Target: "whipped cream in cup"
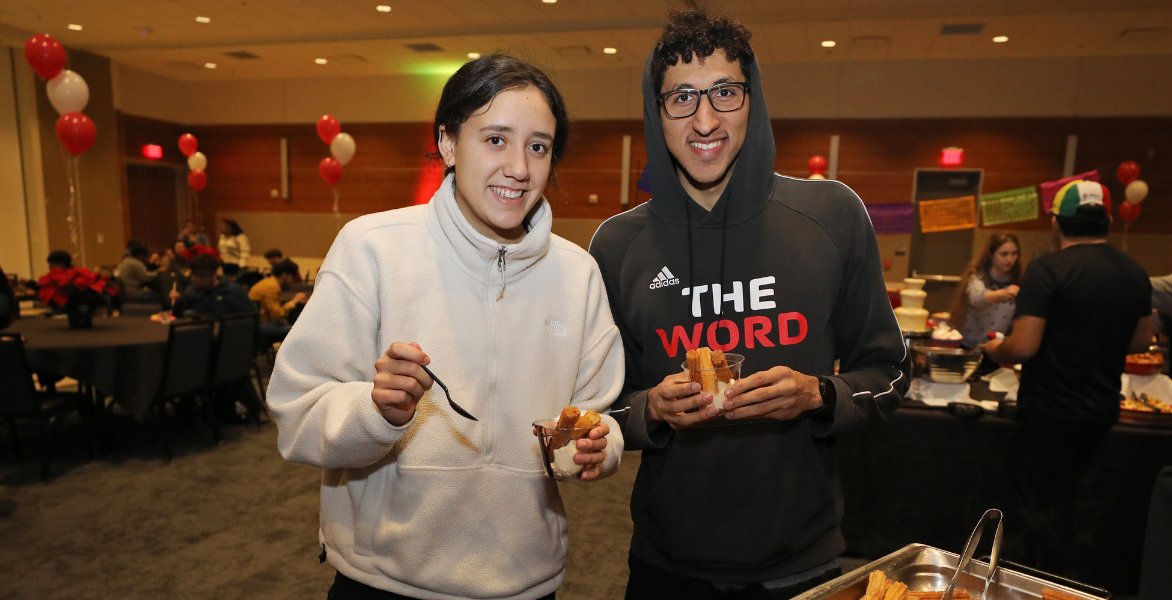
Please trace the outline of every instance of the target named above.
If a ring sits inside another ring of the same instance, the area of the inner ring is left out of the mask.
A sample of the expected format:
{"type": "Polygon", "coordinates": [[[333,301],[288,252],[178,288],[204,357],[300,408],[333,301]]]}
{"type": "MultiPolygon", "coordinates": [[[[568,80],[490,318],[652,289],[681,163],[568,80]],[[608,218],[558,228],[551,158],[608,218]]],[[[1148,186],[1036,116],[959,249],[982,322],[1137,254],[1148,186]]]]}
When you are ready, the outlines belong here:
{"type": "Polygon", "coordinates": [[[533,422],[534,432],[539,442],[539,452],[547,475],[553,479],[559,481],[577,479],[585,466],[574,463],[574,457],[577,452],[577,440],[587,437],[590,428],[557,429],[558,418],[537,419],[533,422]],[[556,437],[562,438],[569,437],[569,441],[560,447],[550,448],[556,437]]]}
{"type": "MultiPolygon", "coordinates": [[[[716,376],[717,393],[713,394],[713,400],[710,406],[717,409],[720,413],[724,411],[723,404],[726,399],[724,392],[728,386],[741,378],[741,367],[745,358],[743,355],[732,353],[724,353],[731,375],[731,379],[727,382],[721,381],[716,376]]],[[[720,370],[717,369],[700,369],[700,376],[710,372],[714,374],[720,370]]],[[[684,361],[681,366],[685,373],[690,373],[687,362],[688,361],[684,361]]],[[[703,382],[696,379],[691,379],[691,381],[702,384],[703,382]]]]}

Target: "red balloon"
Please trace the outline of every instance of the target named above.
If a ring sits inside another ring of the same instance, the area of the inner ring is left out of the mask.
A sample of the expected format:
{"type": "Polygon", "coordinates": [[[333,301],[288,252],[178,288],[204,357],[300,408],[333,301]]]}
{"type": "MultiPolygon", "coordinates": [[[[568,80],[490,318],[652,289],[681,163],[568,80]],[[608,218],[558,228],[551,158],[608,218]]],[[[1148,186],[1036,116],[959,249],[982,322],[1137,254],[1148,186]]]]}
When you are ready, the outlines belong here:
{"type": "Polygon", "coordinates": [[[1119,205],[1119,211],[1120,217],[1124,222],[1129,223],[1137,219],[1141,212],[1142,206],[1138,204],[1133,204],[1128,201],[1125,201],[1119,205]]]}
{"type": "Polygon", "coordinates": [[[189,183],[196,192],[201,191],[207,185],[207,174],[202,170],[198,169],[190,172],[188,178],[189,183]]]}
{"type": "Polygon", "coordinates": [[[341,179],[343,172],[342,165],[335,159],[331,157],[327,157],[322,160],[319,165],[319,172],[321,176],[329,185],[333,186],[341,179]]]}
{"type": "Polygon", "coordinates": [[[84,113],[74,112],[62,115],[57,121],[55,130],[57,138],[71,154],[76,155],[84,152],[92,146],[96,138],[96,126],[84,113]]]}
{"type": "Polygon", "coordinates": [[[1140,176],[1140,167],[1135,161],[1125,161],[1118,168],[1116,173],[1118,181],[1125,187],[1140,176]]]}
{"type": "Polygon", "coordinates": [[[809,171],[813,175],[824,175],[827,169],[827,162],[825,158],[819,155],[815,155],[809,159],[808,164],[809,171]]]}
{"type": "Polygon", "coordinates": [[[178,139],[178,146],[184,156],[190,157],[198,150],[198,141],[191,133],[185,133],[178,139]]]}
{"type": "Polygon", "coordinates": [[[327,144],[331,143],[335,136],[341,132],[341,126],[339,121],[331,115],[326,114],[319,118],[316,126],[319,137],[327,144]]]}
{"type": "Polygon", "coordinates": [[[25,55],[26,59],[35,72],[43,78],[47,80],[53,79],[64,70],[67,62],[67,55],[63,46],[56,40],[48,34],[39,34],[31,37],[25,44],[25,55]]]}

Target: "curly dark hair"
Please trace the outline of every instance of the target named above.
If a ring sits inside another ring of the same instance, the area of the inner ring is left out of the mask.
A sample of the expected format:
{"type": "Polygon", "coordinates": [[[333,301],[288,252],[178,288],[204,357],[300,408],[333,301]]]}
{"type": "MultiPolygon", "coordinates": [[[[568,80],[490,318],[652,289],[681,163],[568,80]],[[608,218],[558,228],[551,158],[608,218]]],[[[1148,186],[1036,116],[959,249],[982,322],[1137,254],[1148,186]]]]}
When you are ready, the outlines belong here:
{"type": "Polygon", "coordinates": [[[657,94],[661,90],[665,73],[668,67],[676,65],[681,58],[686,63],[690,63],[694,56],[703,59],[713,55],[717,49],[723,49],[730,60],[737,60],[747,81],[749,80],[750,66],[755,59],[750,43],[751,32],[738,21],[724,17],[709,17],[703,7],[684,11],[674,10],[669,13],[669,21],[652,52],[651,73],[657,94]]]}

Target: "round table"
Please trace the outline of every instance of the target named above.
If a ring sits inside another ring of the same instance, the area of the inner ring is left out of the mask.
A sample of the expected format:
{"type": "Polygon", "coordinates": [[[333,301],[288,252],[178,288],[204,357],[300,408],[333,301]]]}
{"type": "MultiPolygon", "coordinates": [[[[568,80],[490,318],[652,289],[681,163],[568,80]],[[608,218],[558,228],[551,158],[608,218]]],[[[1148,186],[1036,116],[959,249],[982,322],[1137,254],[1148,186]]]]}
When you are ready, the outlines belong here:
{"type": "Polygon", "coordinates": [[[151,321],[146,317],[95,317],[92,329],[70,330],[66,318],[38,318],[18,319],[5,332],[21,333],[31,367],[34,371],[55,373],[73,378],[113,397],[115,402],[139,420],[144,419],[160,384],[169,330],[167,325],[151,321]]]}

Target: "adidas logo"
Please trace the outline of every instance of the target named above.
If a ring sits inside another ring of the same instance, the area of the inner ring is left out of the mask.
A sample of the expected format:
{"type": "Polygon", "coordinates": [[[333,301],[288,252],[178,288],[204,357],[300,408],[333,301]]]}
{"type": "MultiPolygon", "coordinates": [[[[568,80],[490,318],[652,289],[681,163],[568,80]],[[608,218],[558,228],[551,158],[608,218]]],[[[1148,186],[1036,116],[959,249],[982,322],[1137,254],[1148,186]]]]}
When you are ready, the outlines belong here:
{"type": "Polygon", "coordinates": [[[665,265],[653,280],[649,287],[652,289],[656,289],[680,284],[679,279],[675,277],[665,265]]]}

